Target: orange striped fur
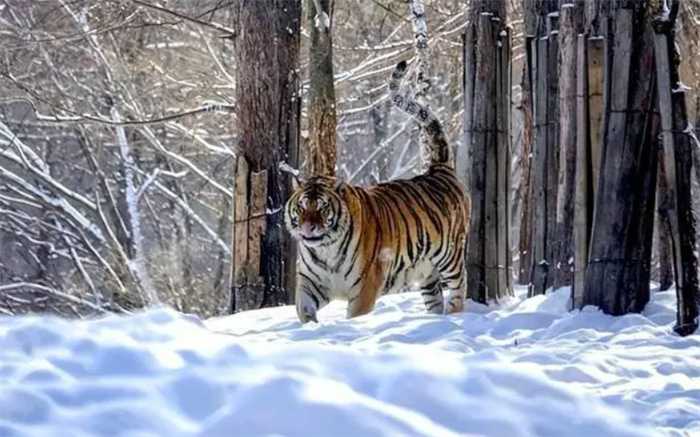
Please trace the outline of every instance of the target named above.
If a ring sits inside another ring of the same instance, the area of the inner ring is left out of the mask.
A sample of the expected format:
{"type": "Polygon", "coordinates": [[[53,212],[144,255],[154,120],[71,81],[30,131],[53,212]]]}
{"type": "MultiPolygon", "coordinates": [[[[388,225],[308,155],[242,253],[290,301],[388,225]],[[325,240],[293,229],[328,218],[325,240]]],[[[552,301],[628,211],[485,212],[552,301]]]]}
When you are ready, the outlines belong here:
{"type": "Polygon", "coordinates": [[[442,291],[448,292],[446,312],[457,312],[463,310],[466,287],[465,257],[470,211],[469,201],[449,162],[449,149],[440,123],[429,110],[408,97],[399,94],[399,83],[406,71],[406,63],[400,63],[391,78],[392,100],[396,106],[415,117],[429,135],[431,163],[426,173],[407,180],[398,180],[367,187],[352,186],[325,176],[315,176],[306,181],[292,194],[285,207],[285,220],[288,230],[299,243],[296,298],[297,313],[302,322],[317,321],[317,311],[333,299],[348,299],[348,318],[371,312],[378,297],[384,294],[408,290],[421,290],[427,311],[442,314],[445,310],[442,291]]]}

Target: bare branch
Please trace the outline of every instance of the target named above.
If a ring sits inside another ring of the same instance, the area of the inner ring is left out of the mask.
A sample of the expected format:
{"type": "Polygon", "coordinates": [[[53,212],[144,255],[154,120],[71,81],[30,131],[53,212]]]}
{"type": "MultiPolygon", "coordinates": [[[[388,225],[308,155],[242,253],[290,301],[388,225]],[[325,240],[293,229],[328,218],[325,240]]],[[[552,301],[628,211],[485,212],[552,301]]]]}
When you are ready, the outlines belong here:
{"type": "Polygon", "coordinates": [[[187,16],[162,6],[156,5],[140,0],[130,0],[132,3],[178,18],[182,20],[194,23],[226,34],[226,38],[232,38],[236,36],[236,32],[232,29],[217,23],[204,21],[194,17],[187,16]]]}

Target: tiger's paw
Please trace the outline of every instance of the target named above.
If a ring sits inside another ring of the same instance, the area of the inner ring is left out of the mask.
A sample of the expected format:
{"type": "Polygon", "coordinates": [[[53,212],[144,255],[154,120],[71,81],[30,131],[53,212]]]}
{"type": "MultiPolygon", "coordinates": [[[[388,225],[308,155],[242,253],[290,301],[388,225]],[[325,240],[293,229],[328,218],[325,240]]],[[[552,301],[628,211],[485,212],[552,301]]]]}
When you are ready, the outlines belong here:
{"type": "Polygon", "coordinates": [[[444,306],[441,300],[439,302],[427,303],[426,304],[426,311],[431,314],[443,314],[444,312],[444,306]]]}
{"type": "Polygon", "coordinates": [[[296,305],[297,313],[299,319],[302,324],[312,321],[318,324],[317,311],[318,309],[315,303],[311,297],[304,293],[297,297],[296,305]]]}
{"type": "Polygon", "coordinates": [[[447,308],[447,314],[452,314],[462,312],[464,309],[464,299],[462,298],[454,298],[456,299],[451,299],[448,301],[447,308]]]}

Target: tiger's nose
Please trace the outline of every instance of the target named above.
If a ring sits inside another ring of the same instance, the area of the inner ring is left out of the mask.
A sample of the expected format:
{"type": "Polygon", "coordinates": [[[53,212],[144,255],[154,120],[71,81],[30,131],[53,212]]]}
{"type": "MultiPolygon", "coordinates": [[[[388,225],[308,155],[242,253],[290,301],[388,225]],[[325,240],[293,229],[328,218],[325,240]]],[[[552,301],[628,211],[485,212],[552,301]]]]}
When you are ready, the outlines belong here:
{"type": "Polygon", "coordinates": [[[302,232],[306,234],[310,234],[314,232],[318,229],[318,225],[317,225],[313,223],[305,222],[307,223],[303,223],[301,228],[302,232]]]}

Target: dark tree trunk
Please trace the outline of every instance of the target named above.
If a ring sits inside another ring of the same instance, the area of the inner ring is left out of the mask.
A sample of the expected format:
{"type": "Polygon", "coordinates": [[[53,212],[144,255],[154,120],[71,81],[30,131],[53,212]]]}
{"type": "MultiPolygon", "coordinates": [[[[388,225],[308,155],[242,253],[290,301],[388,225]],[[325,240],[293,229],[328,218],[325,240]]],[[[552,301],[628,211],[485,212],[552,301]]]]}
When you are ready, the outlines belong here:
{"type": "Polygon", "coordinates": [[[276,0],[268,2],[241,0],[233,3],[237,18],[239,31],[235,39],[237,127],[240,137],[236,163],[232,265],[232,312],[288,303],[294,298],[287,291],[290,282],[290,242],[284,230],[282,208],[289,191],[289,177],[278,169],[279,163],[285,160],[296,166],[299,128],[298,80],[296,73],[298,67],[301,8],[300,0],[276,0]]]}
{"type": "Polygon", "coordinates": [[[674,330],[681,335],[690,335],[698,328],[698,303],[700,296],[698,289],[698,261],[696,251],[696,224],[692,209],[691,186],[692,146],[691,139],[688,122],[685,92],[681,86],[678,66],[681,59],[676,51],[674,27],[679,5],[678,1],[671,1],[671,15],[667,18],[660,17],[653,23],[656,33],[654,38],[656,59],[659,109],[662,123],[665,179],[668,197],[667,215],[671,230],[677,301],[677,323],[674,330]]]}
{"type": "Polygon", "coordinates": [[[606,313],[615,315],[641,311],[649,299],[650,264],[656,179],[656,140],[659,130],[659,119],[653,108],[656,100],[653,33],[645,7],[647,2],[609,2],[610,11],[602,15],[607,24],[605,36],[607,44],[605,113],[599,177],[590,247],[590,256],[585,278],[583,304],[597,305],[606,313]]]}
{"type": "Polygon", "coordinates": [[[306,0],[308,25],[310,30],[309,64],[310,78],[308,108],[309,118],[309,137],[307,169],[309,174],[317,174],[334,175],[336,162],[336,127],[337,123],[332,48],[332,0],[306,0]],[[322,11],[316,11],[316,5],[320,7],[322,11]]]}

